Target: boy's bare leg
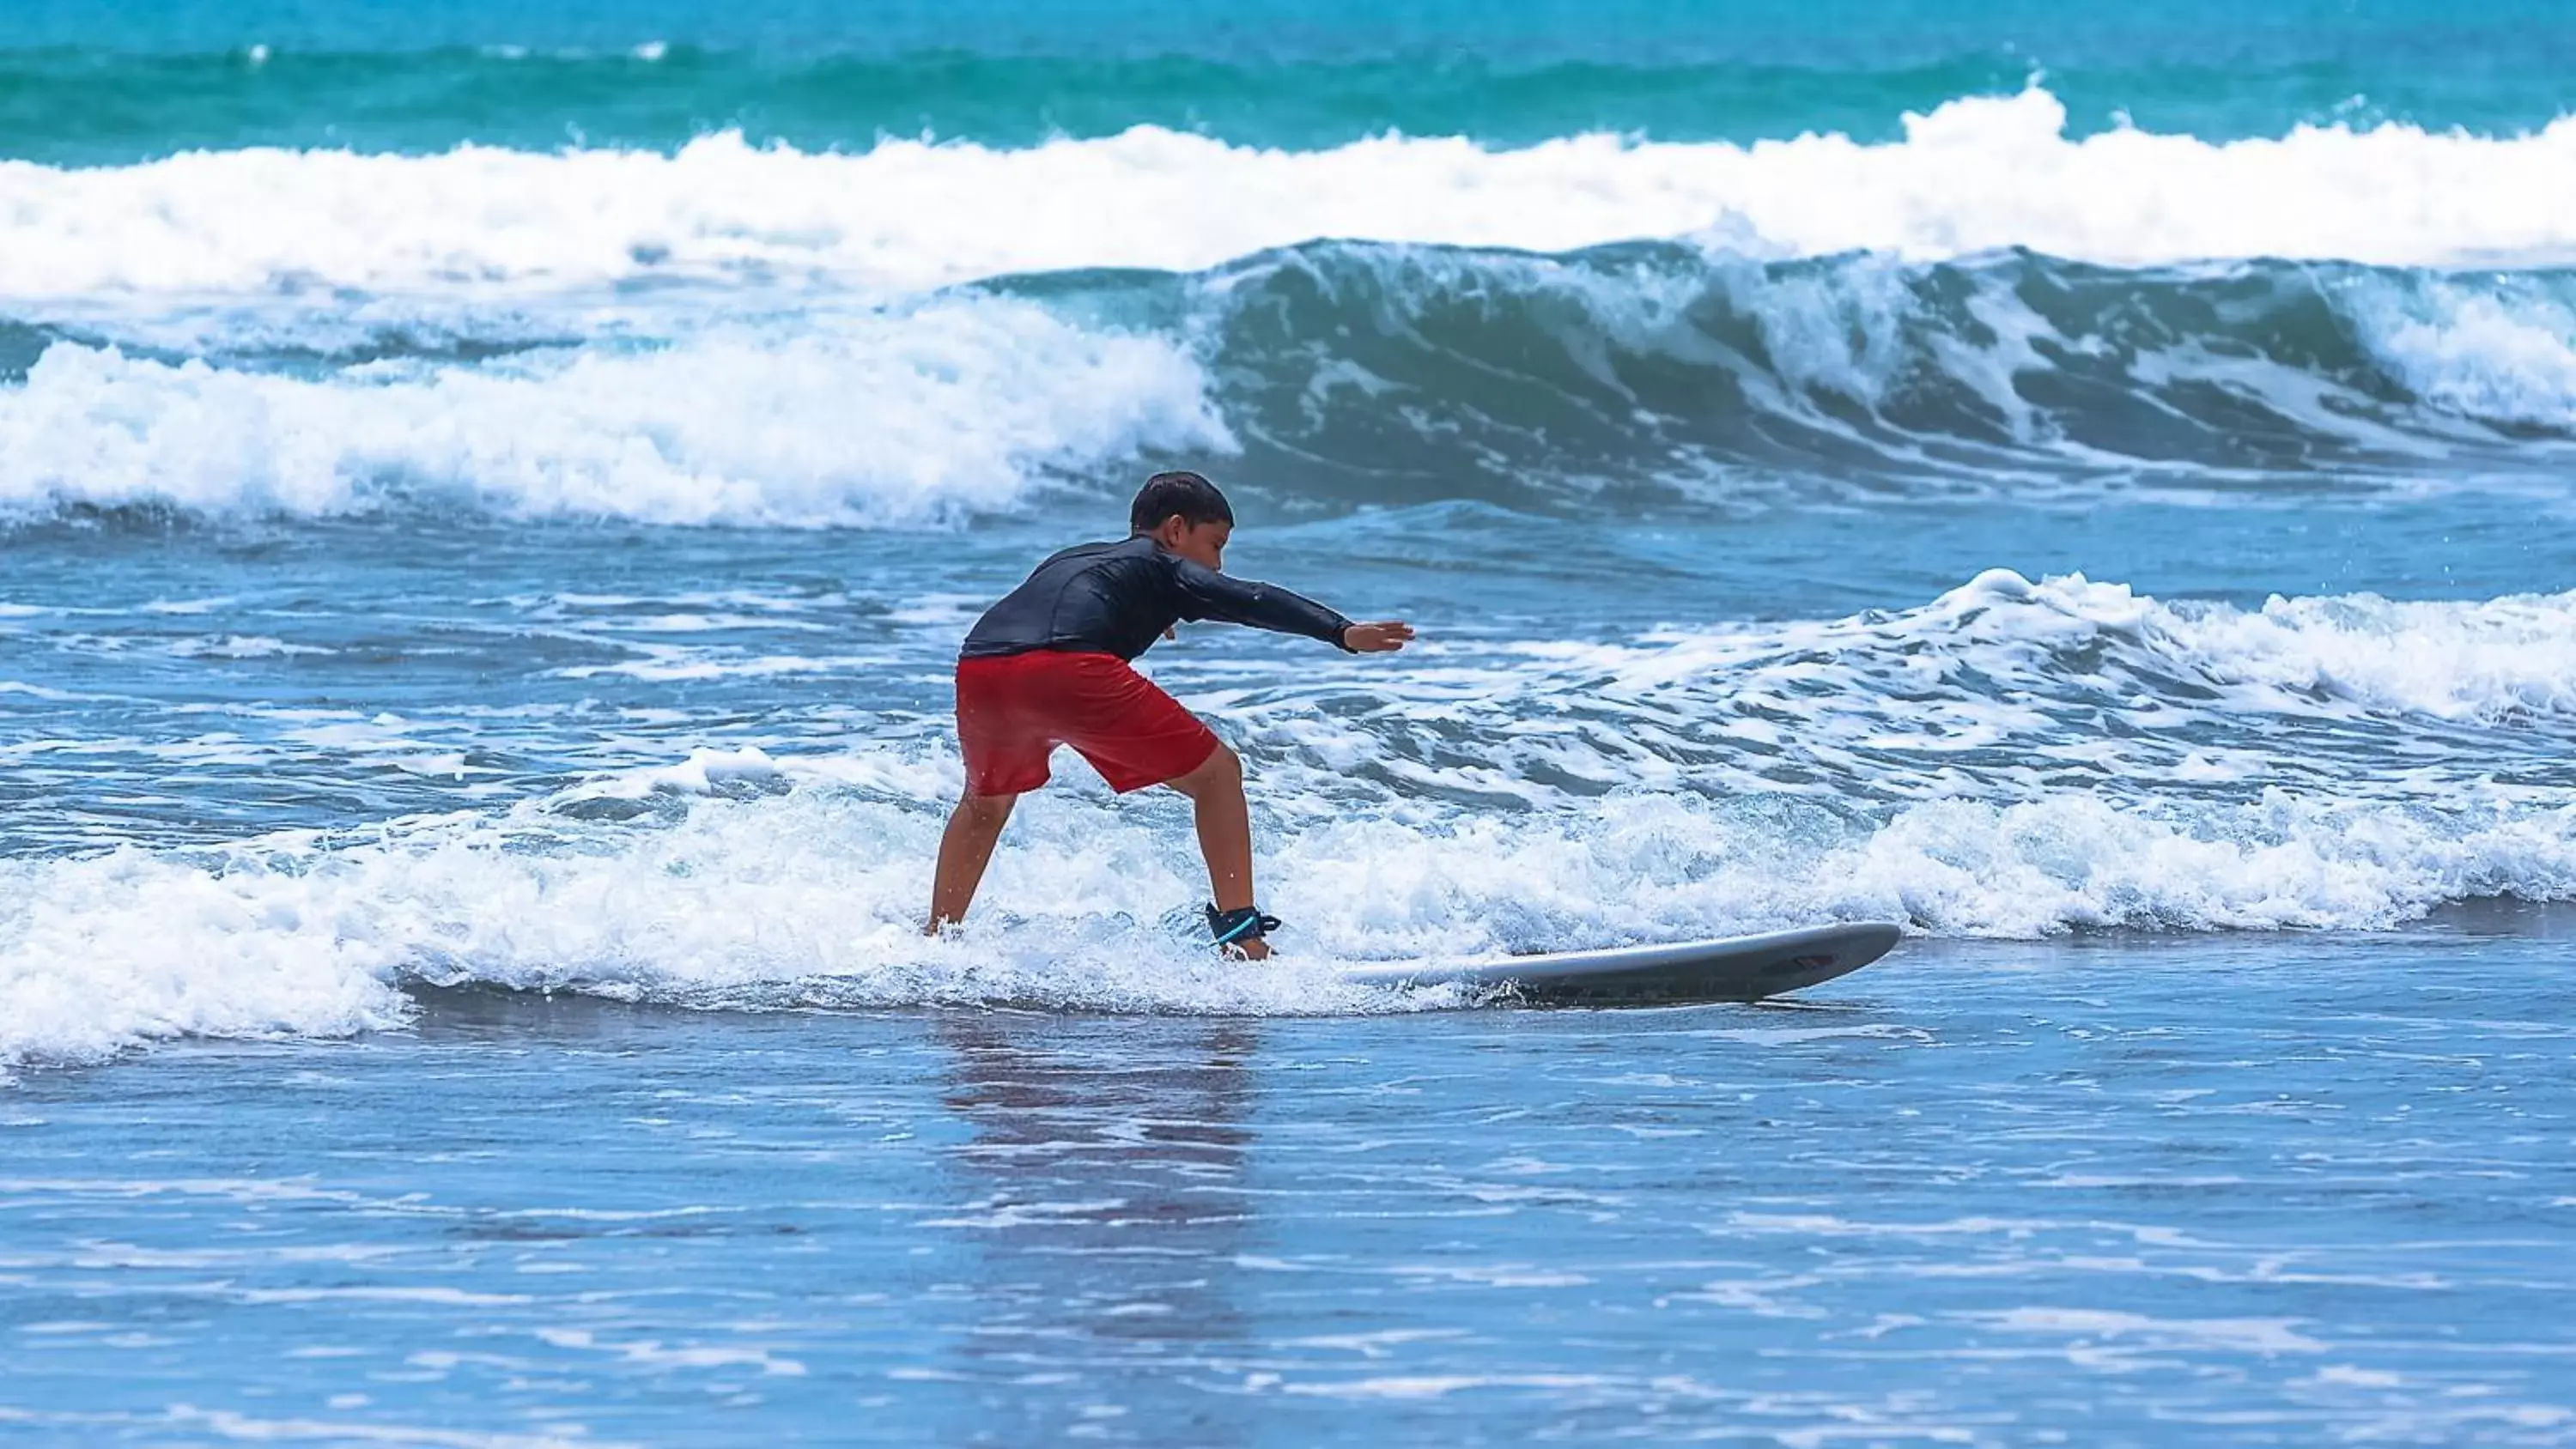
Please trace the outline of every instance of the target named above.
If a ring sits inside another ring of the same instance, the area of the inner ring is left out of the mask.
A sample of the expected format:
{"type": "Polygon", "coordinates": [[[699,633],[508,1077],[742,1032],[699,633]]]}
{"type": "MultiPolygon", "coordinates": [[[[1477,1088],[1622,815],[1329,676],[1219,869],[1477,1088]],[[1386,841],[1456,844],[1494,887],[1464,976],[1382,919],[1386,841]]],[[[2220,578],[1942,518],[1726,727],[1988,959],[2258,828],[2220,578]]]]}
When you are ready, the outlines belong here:
{"type": "Polygon", "coordinates": [[[964,919],[1000,835],[1016,803],[1017,795],[967,795],[962,798],[946,826],[939,848],[927,934],[935,934],[944,926],[964,919]]]}
{"type": "MultiPolygon", "coordinates": [[[[1222,912],[1255,905],[1249,813],[1238,756],[1221,743],[1203,764],[1166,783],[1193,800],[1197,835],[1209,872],[1214,905],[1222,912]]],[[[1270,952],[1265,942],[1257,939],[1237,943],[1236,948],[1248,959],[1266,959],[1270,952]]]]}

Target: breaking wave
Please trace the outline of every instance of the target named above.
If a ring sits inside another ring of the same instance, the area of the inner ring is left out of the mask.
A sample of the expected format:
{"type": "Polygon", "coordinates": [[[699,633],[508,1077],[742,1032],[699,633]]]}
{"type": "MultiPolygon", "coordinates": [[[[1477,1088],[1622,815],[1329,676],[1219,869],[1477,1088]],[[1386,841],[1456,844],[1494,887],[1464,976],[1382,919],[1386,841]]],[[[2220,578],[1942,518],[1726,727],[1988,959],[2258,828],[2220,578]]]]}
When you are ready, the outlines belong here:
{"type": "Polygon", "coordinates": [[[1189,353],[1170,339],[1079,329],[1030,304],[970,297],[787,336],[721,329],[670,347],[541,350],[487,366],[422,363],[360,366],[323,378],[158,359],[64,341],[49,346],[18,388],[0,392],[0,506],[38,514],[65,506],[174,508],[206,515],[326,515],[376,509],[396,500],[458,505],[518,517],[619,517],[650,522],[870,526],[939,523],[1013,507],[1030,488],[1150,449],[1231,449],[1189,353]]]}
{"type": "Polygon", "coordinates": [[[212,516],[345,514],[407,500],[521,517],[591,516],[664,523],[909,526],[1024,511],[1051,484],[1115,492],[1142,462],[1218,460],[1230,481],[1303,509],[1469,498],[1540,510],[1616,497],[1741,507],[1898,496],[2084,500],[2117,488],[2257,500],[2324,490],[2555,486],[2576,433],[2576,273],[2438,273],[2285,261],[2122,271],[2024,253],[1929,264],[1868,255],[1760,264],[1654,243],[1555,256],[1324,242],[1193,274],[1106,273],[1010,278],[903,302],[705,317],[568,344],[524,311],[403,311],[379,321],[254,310],[175,350],[145,329],[107,337],[58,324],[0,331],[0,436],[0,508],[24,516],[69,507],[159,506],[212,516]]]}
{"type": "Polygon", "coordinates": [[[470,145],[426,157],[264,148],[186,153],[128,166],[88,168],[0,162],[0,254],[11,258],[6,295],[22,299],[307,289],[540,291],[693,276],[912,290],[995,276],[1094,268],[1200,271],[1255,252],[1327,238],[1560,252],[1631,240],[1691,238],[1723,251],[1772,258],[1864,251],[1939,260],[2013,246],[2113,266],[2261,256],[2430,267],[2564,260],[2576,239],[2576,119],[2508,139],[2432,133],[2405,125],[2300,127],[2278,138],[2218,142],[2126,129],[2070,138],[2061,101],[2035,87],[2014,96],[1958,98],[1904,120],[1902,138],[1872,145],[1835,133],[1764,142],[1640,142],[1600,133],[1499,150],[1465,139],[1385,136],[1319,150],[1267,150],[1149,126],[1019,148],[887,139],[857,153],[754,146],[735,132],[695,139],[674,152],[583,148],[547,154],[470,145]]]}
{"type": "Polygon", "coordinates": [[[1080,1010],[1311,1014],[1468,1005],[1453,994],[1378,992],[1338,985],[1326,962],[1700,937],[1829,919],[1895,918],[1940,934],[2021,937],[2078,929],[2382,928],[2468,897],[2576,895],[2576,811],[2460,817],[2429,808],[2276,803],[2175,814],[2066,795],[2020,803],[1928,802],[1867,822],[1760,798],[1728,806],[1676,796],[1626,796],[1578,816],[1349,818],[1278,840],[1265,857],[1295,956],[1261,971],[1222,964],[1129,913],[1195,901],[1183,815],[1077,797],[1034,803],[992,878],[988,917],[963,941],[927,942],[915,930],[940,814],[930,800],[891,804],[821,788],[782,799],[697,801],[676,825],[584,834],[547,817],[426,824],[365,845],[279,838],[217,852],[162,854],[129,847],[102,857],[0,864],[0,1065],[92,1061],[141,1042],[185,1036],[342,1035],[404,1023],[412,985],[480,985],[720,1008],[890,1006],[1009,1001],[1080,1010]]]}

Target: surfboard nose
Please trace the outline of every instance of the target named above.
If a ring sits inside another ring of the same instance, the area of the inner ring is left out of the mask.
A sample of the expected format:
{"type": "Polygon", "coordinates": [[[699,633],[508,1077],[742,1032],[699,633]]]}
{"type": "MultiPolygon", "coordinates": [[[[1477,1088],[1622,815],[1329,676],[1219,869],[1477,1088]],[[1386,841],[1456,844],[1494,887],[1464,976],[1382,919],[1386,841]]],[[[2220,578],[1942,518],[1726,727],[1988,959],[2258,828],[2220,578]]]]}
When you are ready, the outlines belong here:
{"type": "Polygon", "coordinates": [[[1902,939],[1902,928],[1894,923],[1871,922],[1821,929],[1811,933],[1815,939],[1784,945],[1780,954],[1757,967],[1759,987],[1752,1000],[1830,981],[1880,959],[1902,939]]]}
{"type": "Polygon", "coordinates": [[[1832,980],[1877,960],[1902,939],[1902,927],[1884,921],[1814,926],[1742,937],[1496,958],[1458,963],[1380,963],[1344,969],[1343,978],[1364,984],[1419,985],[1453,981],[1480,986],[1510,986],[1520,1001],[1536,1005],[1673,1005],[1706,1002],[1751,1002],[1832,980]]]}

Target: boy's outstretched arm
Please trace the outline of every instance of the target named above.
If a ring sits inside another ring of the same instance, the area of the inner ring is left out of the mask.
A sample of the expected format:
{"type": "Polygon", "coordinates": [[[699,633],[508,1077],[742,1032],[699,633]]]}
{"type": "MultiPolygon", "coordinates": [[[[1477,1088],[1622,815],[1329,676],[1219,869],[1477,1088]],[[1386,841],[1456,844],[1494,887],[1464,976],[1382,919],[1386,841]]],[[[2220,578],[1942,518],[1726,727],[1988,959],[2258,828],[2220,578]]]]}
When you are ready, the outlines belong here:
{"type": "Polygon", "coordinates": [[[1400,621],[1357,623],[1321,604],[1278,586],[1238,579],[1176,557],[1173,572],[1184,605],[1183,616],[1193,620],[1212,619],[1319,639],[1354,653],[1388,652],[1402,648],[1414,635],[1411,626],[1400,621]]]}

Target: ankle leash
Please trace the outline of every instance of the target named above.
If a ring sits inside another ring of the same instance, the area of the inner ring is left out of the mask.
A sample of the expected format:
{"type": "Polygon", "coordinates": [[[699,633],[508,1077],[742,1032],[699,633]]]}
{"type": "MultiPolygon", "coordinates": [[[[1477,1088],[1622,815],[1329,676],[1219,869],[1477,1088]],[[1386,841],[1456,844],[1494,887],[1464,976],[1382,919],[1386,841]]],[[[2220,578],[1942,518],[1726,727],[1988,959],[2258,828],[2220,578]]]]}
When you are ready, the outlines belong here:
{"type": "Polygon", "coordinates": [[[1269,932],[1279,929],[1283,924],[1279,918],[1263,914],[1256,905],[1222,912],[1211,904],[1205,912],[1214,944],[1219,947],[1237,944],[1245,941],[1264,939],[1269,932]]]}

